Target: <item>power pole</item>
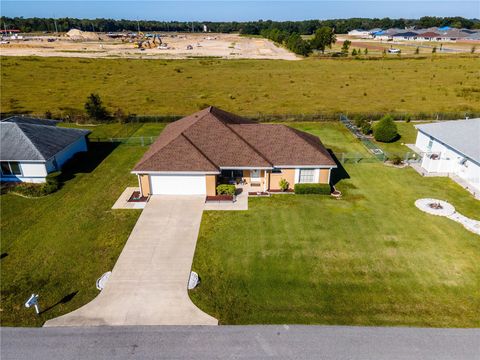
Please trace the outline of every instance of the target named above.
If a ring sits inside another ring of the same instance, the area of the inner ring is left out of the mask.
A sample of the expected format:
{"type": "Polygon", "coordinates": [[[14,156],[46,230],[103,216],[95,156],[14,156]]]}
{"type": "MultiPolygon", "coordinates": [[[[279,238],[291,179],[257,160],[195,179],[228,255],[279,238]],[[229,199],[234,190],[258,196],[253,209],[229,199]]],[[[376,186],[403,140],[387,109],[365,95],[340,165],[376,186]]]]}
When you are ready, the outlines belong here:
{"type": "Polygon", "coordinates": [[[54,19],[55,33],[58,34],[58,30],[55,16],[54,14],[54,19]]]}

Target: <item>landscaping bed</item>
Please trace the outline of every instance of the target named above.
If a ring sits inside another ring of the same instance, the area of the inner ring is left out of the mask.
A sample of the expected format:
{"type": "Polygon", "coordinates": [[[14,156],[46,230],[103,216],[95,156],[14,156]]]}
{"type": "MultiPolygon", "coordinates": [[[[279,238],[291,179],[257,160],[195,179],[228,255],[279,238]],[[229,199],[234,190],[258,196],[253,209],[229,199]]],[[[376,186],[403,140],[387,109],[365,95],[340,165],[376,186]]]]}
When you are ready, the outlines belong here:
{"type": "Polygon", "coordinates": [[[267,197],[271,195],[267,192],[261,191],[257,191],[259,192],[250,192],[247,194],[251,197],[267,197]]]}
{"type": "Polygon", "coordinates": [[[128,202],[146,202],[148,199],[148,197],[142,196],[141,195],[140,191],[134,191],[128,200],[128,202]]]}
{"type": "Polygon", "coordinates": [[[234,196],[232,195],[217,195],[213,196],[207,196],[206,198],[206,202],[233,202],[234,200],[234,196]]]}

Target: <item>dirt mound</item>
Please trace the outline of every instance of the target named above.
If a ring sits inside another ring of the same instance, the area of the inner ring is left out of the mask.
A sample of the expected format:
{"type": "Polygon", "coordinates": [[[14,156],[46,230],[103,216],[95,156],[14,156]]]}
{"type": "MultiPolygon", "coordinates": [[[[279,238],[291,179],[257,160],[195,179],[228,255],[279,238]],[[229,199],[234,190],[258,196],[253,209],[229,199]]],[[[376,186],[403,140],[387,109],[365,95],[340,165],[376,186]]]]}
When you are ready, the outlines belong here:
{"type": "Polygon", "coordinates": [[[65,35],[73,40],[83,40],[81,41],[90,40],[102,40],[101,35],[100,37],[97,33],[91,32],[83,31],[76,29],[70,29],[65,35]]]}

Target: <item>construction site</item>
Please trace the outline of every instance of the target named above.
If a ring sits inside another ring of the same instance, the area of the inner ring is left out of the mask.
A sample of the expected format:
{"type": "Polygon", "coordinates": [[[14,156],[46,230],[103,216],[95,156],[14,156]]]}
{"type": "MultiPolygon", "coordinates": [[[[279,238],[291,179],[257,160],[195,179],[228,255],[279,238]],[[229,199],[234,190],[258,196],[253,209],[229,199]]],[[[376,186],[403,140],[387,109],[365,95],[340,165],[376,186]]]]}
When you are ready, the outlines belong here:
{"type": "Polygon", "coordinates": [[[60,34],[41,34],[37,35],[5,34],[2,38],[0,46],[0,53],[4,56],[32,56],[65,57],[108,58],[123,58],[182,59],[204,57],[214,57],[230,59],[275,59],[294,60],[299,59],[296,55],[266,39],[241,36],[237,34],[195,33],[144,33],[140,32],[104,33],[89,32],[72,29],[66,33],[60,34]]]}

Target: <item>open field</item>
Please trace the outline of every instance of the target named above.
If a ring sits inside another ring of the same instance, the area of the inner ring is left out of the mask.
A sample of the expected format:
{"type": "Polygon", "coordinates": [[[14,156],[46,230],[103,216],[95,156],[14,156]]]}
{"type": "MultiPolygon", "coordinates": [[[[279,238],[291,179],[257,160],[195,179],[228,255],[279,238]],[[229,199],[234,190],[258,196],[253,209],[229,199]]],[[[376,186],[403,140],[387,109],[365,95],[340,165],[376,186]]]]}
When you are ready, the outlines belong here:
{"type": "Polygon", "coordinates": [[[72,40],[65,36],[56,38],[51,36],[37,37],[33,40],[26,41],[16,40],[6,44],[0,45],[0,54],[7,56],[27,56],[60,57],[103,58],[132,58],[155,59],[184,59],[194,57],[218,57],[228,59],[273,59],[296,60],[300,58],[284,48],[277,46],[269,40],[262,38],[241,36],[236,34],[196,33],[162,34],[161,40],[169,46],[161,49],[156,46],[143,50],[134,47],[134,42],[123,42],[117,39],[110,39],[105,36],[99,36],[102,40],[89,41],[81,40],[72,40]],[[59,39],[53,42],[47,42],[48,38],[59,39]],[[191,50],[186,49],[188,45],[192,46],[191,50]]]}
{"type": "MultiPolygon", "coordinates": [[[[478,267],[480,244],[477,237],[458,224],[443,218],[429,216],[415,209],[414,201],[422,196],[446,199],[454,204],[459,211],[478,220],[478,201],[448,178],[423,178],[411,169],[394,169],[375,162],[345,165],[350,178],[339,182],[338,187],[345,195],[342,201],[320,196],[281,195],[250,199],[249,212],[208,212],[204,214],[193,267],[203,279],[200,287],[190,293],[197,306],[219,319],[221,324],[284,323],[429,326],[438,327],[480,327],[480,290],[478,286],[480,275],[478,267]]],[[[350,134],[335,124],[305,124],[294,124],[319,136],[328,147],[352,151],[355,141],[348,138],[350,134]]]]}
{"type": "MultiPolygon", "coordinates": [[[[138,186],[137,178],[129,173],[132,167],[145,151],[146,147],[123,145],[116,146],[109,143],[91,143],[89,158],[79,166],[78,171],[68,174],[69,179],[59,191],[51,195],[36,199],[28,199],[11,194],[1,195],[1,268],[2,272],[0,317],[2,325],[40,326],[46,320],[73,310],[90,301],[99,292],[95,287],[95,280],[104,272],[111,270],[140,213],[140,210],[111,210],[111,206],[127,186],[138,186]],[[38,292],[41,308],[45,312],[36,318],[32,309],[26,309],[23,305],[32,292],[38,292]]],[[[120,128],[116,124],[95,126],[92,136],[116,136],[120,128]]],[[[161,130],[150,130],[147,123],[143,133],[155,137],[161,130]]],[[[136,131],[143,132],[141,126],[136,131]]]]}
{"type": "Polygon", "coordinates": [[[210,104],[244,115],[271,114],[331,113],[336,112],[396,112],[425,113],[461,111],[480,111],[480,62],[477,57],[407,60],[395,59],[388,60],[314,59],[293,62],[266,60],[221,60],[215,59],[193,60],[123,60],[21,57],[1,57],[1,106],[3,114],[8,112],[42,114],[47,111],[65,116],[73,111],[82,112],[86,97],[92,92],[98,92],[111,112],[120,107],[124,112],[145,115],[179,115],[191,113],[210,104]]]}
{"type": "MultiPolygon", "coordinates": [[[[422,178],[410,169],[392,169],[378,163],[359,164],[346,167],[350,177],[337,184],[346,196],[338,201],[315,196],[277,196],[266,199],[251,199],[249,212],[209,212],[204,215],[194,266],[202,278],[202,285],[192,293],[192,298],[203,309],[219,317],[222,323],[299,323],[371,324],[438,326],[478,326],[479,242],[459,225],[444,218],[434,218],[418,211],[412,203],[419,196],[433,196],[449,200],[465,215],[478,218],[478,202],[448,178],[422,178]]],[[[138,181],[128,172],[147,147],[92,143],[90,167],[78,169],[58,192],[40,199],[26,199],[10,194],[1,196],[2,213],[1,218],[2,244],[1,325],[38,326],[48,319],[68,312],[91,300],[97,293],[94,282],[102,273],[112,268],[139,214],[137,210],[110,210],[111,205],[127,185],[135,186],[138,181]],[[37,318],[22,304],[34,290],[40,294],[40,303],[47,311],[37,318]]],[[[340,123],[303,123],[290,124],[321,137],[326,146],[340,152],[363,152],[363,148],[340,123]]],[[[157,136],[164,124],[114,124],[90,126],[93,137],[157,136]]]]}

